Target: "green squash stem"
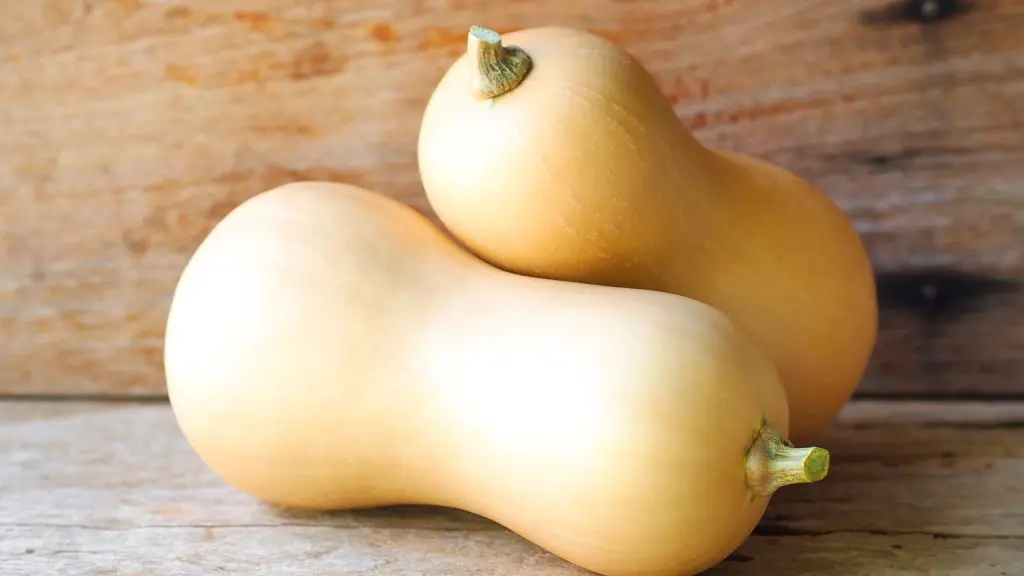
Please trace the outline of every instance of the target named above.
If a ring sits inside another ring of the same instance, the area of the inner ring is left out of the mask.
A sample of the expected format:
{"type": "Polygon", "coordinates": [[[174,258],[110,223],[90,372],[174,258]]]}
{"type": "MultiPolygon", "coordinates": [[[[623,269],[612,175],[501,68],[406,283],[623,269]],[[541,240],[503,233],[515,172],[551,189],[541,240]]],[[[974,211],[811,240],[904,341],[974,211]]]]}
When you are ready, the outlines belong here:
{"type": "Polygon", "coordinates": [[[492,99],[512,91],[519,85],[532,69],[532,60],[524,50],[517,46],[503,46],[501,36],[493,30],[474,25],[469,29],[467,51],[470,62],[470,91],[475,98],[483,100],[492,99]]]}
{"type": "Polygon", "coordinates": [[[830,461],[830,454],[828,450],[818,447],[796,448],[777,431],[766,423],[762,423],[761,427],[755,439],[748,449],[746,457],[746,475],[748,487],[756,496],[770,496],[779,489],[788,485],[817,482],[827,477],[830,461]]]}

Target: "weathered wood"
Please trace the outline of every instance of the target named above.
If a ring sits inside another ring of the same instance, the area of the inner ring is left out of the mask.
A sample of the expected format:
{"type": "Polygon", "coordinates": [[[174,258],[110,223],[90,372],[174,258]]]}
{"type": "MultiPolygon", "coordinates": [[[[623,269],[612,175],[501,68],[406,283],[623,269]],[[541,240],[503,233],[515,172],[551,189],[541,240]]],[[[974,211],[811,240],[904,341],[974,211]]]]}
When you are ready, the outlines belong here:
{"type": "Polygon", "coordinates": [[[886,274],[879,279],[881,312],[878,343],[867,376],[858,390],[862,393],[979,396],[1024,395],[1024,282],[944,273],[922,272],[902,274],[886,274]]]}
{"type": "MultiPolygon", "coordinates": [[[[294,575],[455,576],[594,576],[590,573],[569,565],[506,532],[467,532],[426,529],[383,530],[370,528],[348,531],[319,527],[258,528],[248,527],[190,527],[161,526],[127,532],[71,527],[50,530],[45,538],[43,529],[0,527],[0,560],[8,549],[12,555],[3,566],[7,576],[38,576],[59,566],[61,576],[208,576],[215,573],[236,576],[294,575]]],[[[756,537],[742,550],[704,576],[875,576],[879,574],[923,574],[947,576],[1012,576],[1024,569],[1024,545],[1012,540],[976,539],[937,540],[929,536],[879,535],[853,533],[808,537],[756,537]]]]}
{"type": "MultiPolygon", "coordinates": [[[[478,0],[426,4],[409,0],[255,0],[212,3],[198,0],[38,0],[0,3],[0,219],[0,393],[162,394],[161,353],[163,324],[174,282],[189,253],[214,223],[240,201],[264,189],[295,179],[341,179],[377,189],[430,213],[416,175],[415,142],[422,107],[443,70],[463,49],[465,30],[476,21],[503,30],[554,23],[587,27],[624,45],[652,70],[683,120],[707,143],[755,154],[795,170],[823,187],[853,216],[881,273],[934,268],[976,275],[1024,278],[1024,178],[1024,4],[1013,0],[963,2],[787,0],[657,0],[640,4],[595,0],[573,3],[526,1],[500,6],[478,0]]],[[[957,318],[900,311],[886,316],[879,355],[866,391],[908,393],[1021,393],[1024,296],[977,300],[980,308],[962,329],[957,318]]]]}
{"type": "MultiPolygon", "coordinates": [[[[6,458],[0,473],[0,562],[6,576],[32,576],[56,569],[69,576],[124,574],[203,576],[220,571],[238,576],[261,574],[411,574],[456,576],[484,573],[499,576],[585,574],[486,519],[457,511],[425,507],[407,507],[344,513],[297,513],[272,509],[223,485],[196,457],[179,434],[167,405],[79,404],[73,414],[65,403],[28,404],[0,402],[0,451],[6,458]]],[[[1024,418],[1024,404],[857,402],[850,404],[823,444],[834,450],[832,474],[822,483],[781,491],[752,538],[712,574],[774,576],[827,574],[858,576],[898,573],[921,573],[965,576],[1019,574],[1024,568],[1024,418]]]]}

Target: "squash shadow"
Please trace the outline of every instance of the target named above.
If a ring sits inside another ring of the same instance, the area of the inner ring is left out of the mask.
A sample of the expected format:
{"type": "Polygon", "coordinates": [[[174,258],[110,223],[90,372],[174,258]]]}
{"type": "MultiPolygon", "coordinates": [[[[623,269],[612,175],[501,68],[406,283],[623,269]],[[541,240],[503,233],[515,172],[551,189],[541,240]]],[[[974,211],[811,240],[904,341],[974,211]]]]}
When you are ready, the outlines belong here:
{"type": "Polygon", "coordinates": [[[352,510],[321,511],[274,507],[268,506],[268,511],[281,522],[298,523],[327,527],[352,528],[448,530],[449,531],[504,530],[504,528],[488,519],[458,509],[425,505],[396,505],[352,510]]]}

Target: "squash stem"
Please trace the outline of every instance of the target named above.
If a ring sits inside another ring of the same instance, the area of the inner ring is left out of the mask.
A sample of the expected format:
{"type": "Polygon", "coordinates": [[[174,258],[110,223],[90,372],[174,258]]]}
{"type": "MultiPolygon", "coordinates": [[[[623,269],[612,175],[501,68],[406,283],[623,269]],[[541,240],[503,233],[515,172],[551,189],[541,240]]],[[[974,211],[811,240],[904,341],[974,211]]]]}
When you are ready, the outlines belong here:
{"type": "Polygon", "coordinates": [[[475,98],[483,100],[495,98],[511,91],[519,85],[532,69],[532,60],[524,50],[517,46],[503,46],[501,36],[493,30],[474,25],[469,29],[467,51],[472,64],[470,74],[470,90],[475,98]]]}
{"type": "Polygon", "coordinates": [[[748,485],[752,492],[759,496],[769,496],[782,487],[794,484],[818,482],[828,475],[830,460],[830,451],[820,447],[796,448],[775,429],[763,422],[756,438],[748,449],[746,459],[746,472],[748,485]]]}

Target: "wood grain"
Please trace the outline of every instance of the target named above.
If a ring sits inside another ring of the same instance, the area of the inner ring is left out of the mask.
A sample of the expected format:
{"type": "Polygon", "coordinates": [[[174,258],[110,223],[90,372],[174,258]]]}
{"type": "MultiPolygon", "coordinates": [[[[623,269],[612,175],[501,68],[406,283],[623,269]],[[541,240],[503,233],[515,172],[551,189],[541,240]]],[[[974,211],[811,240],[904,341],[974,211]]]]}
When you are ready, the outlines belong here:
{"type": "Polygon", "coordinates": [[[261,190],[296,179],[342,180],[381,190],[430,214],[415,172],[415,139],[422,107],[443,71],[462,50],[467,26],[481,22],[502,31],[548,23],[585,27],[621,43],[652,70],[683,121],[709,144],[752,153],[795,170],[823,188],[853,217],[881,274],[954,272],[974,278],[1007,278],[1019,294],[978,300],[969,319],[887,308],[878,356],[864,390],[880,394],[1024,393],[1024,299],[1019,288],[1024,266],[1024,5],[1014,0],[889,3],[885,0],[656,0],[640,3],[589,0],[575,3],[382,0],[189,0],[38,0],[0,3],[0,224],[0,394],[162,394],[161,357],[163,324],[177,275],[204,234],[235,205],[261,190]]]}
{"type": "Polygon", "coordinates": [[[903,274],[882,274],[879,279],[881,314],[879,338],[871,365],[859,392],[863,394],[998,397],[1024,394],[1024,284],[1017,279],[991,278],[943,273],[922,272],[903,274]]]}
{"type": "MultiPolygon", "coordinates": [[[[196,576],[222,572],[240,576],[260,574],[411,574],[457,576],[476,574],[543,576],[585,574],[488,520],[458,511],[427,507],[405,507],[348,513],[297,513],[266,507],[222,484],[197,458],[179,434],[167,405],[0,403],[0,449],[6,459],[0,473],[0,561],[6,576],[36,575],[58,567],[67,576],[130,574],[196,576]],[[30,409],[33,419],[20,417],[30,409]]],[[[833,471],[824,482],[780,492],[749,542],[710,574],[774,576],[829,574],[848,576],[925,573],[963,576],[1017,574],[1024,568],[1024,490],[1018,481],[1024,473],[1024,404],[857,402],[846,409],[824,443],[833,450],[833,471]]]]}

